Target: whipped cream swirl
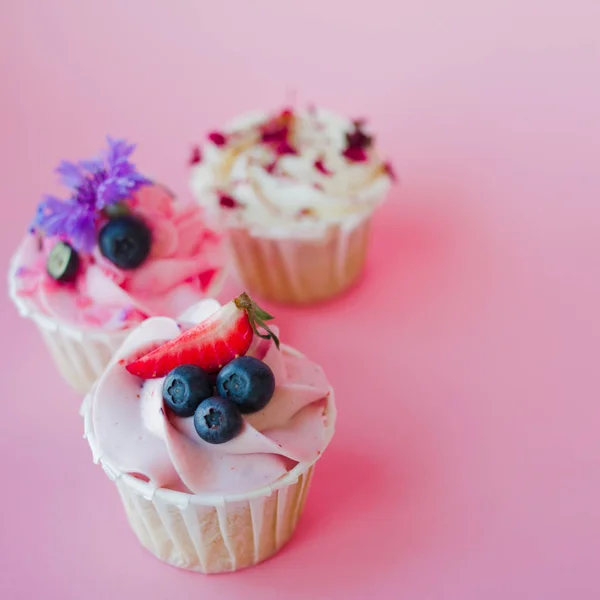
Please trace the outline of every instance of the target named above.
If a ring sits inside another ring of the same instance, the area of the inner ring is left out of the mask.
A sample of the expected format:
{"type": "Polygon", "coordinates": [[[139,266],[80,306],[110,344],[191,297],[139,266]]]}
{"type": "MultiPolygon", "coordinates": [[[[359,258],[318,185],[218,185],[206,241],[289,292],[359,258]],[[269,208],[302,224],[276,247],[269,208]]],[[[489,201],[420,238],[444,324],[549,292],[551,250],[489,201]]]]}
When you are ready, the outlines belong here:
{"type": "Polygon", "coordinates": [[[191,187],[199,203],[203,204],[220,224],[226,227],[249,227],[262,233],[289,232],[290,228],[300,230],[326,224],[361,220],[383,200],[391,185],[392,173],[390,166],[382,161],[371,144],[372,138],[364,133],[362,123],[349,120],[322,109],[285,111],[274,117],[263,113],[247,115],[232,122],[220,133],[214,132],[200,154],[196,153],[191,175],[191,187]],[[357,140],[363,144],[356,153],[348,152],[349,143],[357,140]]]}
{"type": "MultiPolygon", "coordinates": [[[[128,358],[151,346],[177,337],[182,331],[174,320],[159,317],[147,320],[132,332],[86,400],[84,408],[87,436],[96,459],[115,471],[128,473],[159,487],[196,494],[232,494],[245,493],[273,483],[299,463],[314,461],[326,447],[333,433],[335,414],[329,384],[321,368],[290,348],[277,349],[272,341],[255,338],[248,353],[266,362],[275,374],[276,386],[273,398],[262,411],[244,416],[244,426],[237,437],[223,444],[215,445],[204,442],[195,431],[192,418],[175,417],[164,404],[162,397],[163,378],[142,380],[130,374],[124,366],[128,358]]],[[[198,323],[219,308],[218,302],[206,299],[181,318],[198,323]]]]}

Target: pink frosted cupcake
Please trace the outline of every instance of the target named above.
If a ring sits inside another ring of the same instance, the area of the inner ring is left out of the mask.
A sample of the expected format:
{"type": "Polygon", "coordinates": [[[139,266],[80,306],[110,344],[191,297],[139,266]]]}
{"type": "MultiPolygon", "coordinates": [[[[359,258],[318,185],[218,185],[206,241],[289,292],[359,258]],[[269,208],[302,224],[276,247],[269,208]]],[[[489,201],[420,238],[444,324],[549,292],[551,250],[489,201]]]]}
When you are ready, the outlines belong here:
{"type": "Polygon", "coordinates": [[[385,199],[393,178],[390,166],[381,159],[363,121],[354,121],[321,109],[285,110],[277,114],[252,114],[236,120],[220,131],[211,133],[207,144],[194,152],[192,158],[191,187],[199,202],[207,208],[207,215],[226,232],[241,277],[251,291],[271,300],[295,304],[306,304],[326,299],[341,293],[356,281],[363,268],[367,250],[369,227],[374,209],[385,199]]]}
{"type": "Polygon", "coordinates": [[[204,224],[201,210],[195,204],[179,202],[167,188],[141,175],[129,159],[135,147],[121,140],[108,139],[108,148],[101,158],[73,163],[63,161],[56,170],[70,191],[66,200],[47,195],[40,204],[31,229],[13,258],[9,275],[10,294],[21,314],[32,319],[39,328],[63,376],[77,390],[85,392],[106,366],[131,329],[149,316],[160,315],[175,316],[205,296],[213,294],[221,279],[223,268],[222,249],[219,237],[204,224]]]}
{"type": "Polygon", "coordinates": [[[303,508],[314,468],[333,435],[335,412],[333,393],[321,368],[290,347],[279,345],[277,333],[264,324],[270,317],[244,294],[222,307],[214,300],[204,300],[178,322],[167,318],[149,318],[131,333],[93,389],[82,406],[86,436],[95,457],[119,490],[131,526],[142,545],[166,563],[205,573],[233,571],[256,564],[275,554],[292,536],[303,508]]]}

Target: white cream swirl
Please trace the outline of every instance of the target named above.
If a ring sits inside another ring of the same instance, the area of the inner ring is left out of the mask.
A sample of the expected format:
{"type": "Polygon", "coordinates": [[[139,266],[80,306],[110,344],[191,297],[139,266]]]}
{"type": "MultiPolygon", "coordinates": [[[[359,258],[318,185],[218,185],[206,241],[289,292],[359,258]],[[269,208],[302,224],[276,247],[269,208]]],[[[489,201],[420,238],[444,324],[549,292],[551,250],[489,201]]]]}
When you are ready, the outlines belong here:
{"type": "Polygon", "coordinates": [[[346,136],[355,130],[355,122],[322,109],[294,110],[289,123],[289,143],[296,153],[287,153],[275,144],[261,140],[265,126],[273,122],[273,117],[263,113],[247,115],[232,122],[223,131],[224,143],[208,142],[202,150],[201,160],[192,167],[191,188],[196,197],[223,227],[245,226],[265,234],[289,233],[290,229],[314,229],[316,224],[343,223],[360,220],[383,200],[391,185],[391,172],[372,146],[365,147],[363,160],[351,160],[344,153],[348,145],[346,136]],[[239,204],[234,208],[222,205],[221,199],[225,195],[239,204]]]}

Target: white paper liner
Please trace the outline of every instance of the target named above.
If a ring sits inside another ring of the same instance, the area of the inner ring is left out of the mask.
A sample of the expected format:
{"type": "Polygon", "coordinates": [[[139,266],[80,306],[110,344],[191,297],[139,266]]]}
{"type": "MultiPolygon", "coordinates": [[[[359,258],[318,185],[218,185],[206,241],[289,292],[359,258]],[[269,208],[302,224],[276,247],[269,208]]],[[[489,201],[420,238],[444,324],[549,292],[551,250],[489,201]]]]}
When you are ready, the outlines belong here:
{"type": "MultiPolygon", "coordinates": [[[[9,295],[22,317],[32,319],[38,328],[62,376],[73,389],[83,394],[89,390],[94,382],[103,372],[113,355],[131,331],[132,327],[119,330],[105,331],[97,329],[82,329],[56,319],[38,310],[32,302],[28,302],[18,295],[16,281],[18,253],[12,257],[8,278],[9,295]]],[[[224,267],[221,272],[211,283],[205,294],[207,298],[219,293],[227,274],[224,267]]]]}
{"type": "MultiPolygon", "coordinates": [[[[95,461],[100,463],[108,477],[117,485],[130,525],[142,545],[162,561],[178,567],[204,573],[231,572],[260,563],[279,551],[292,536],[304,507],[315,465],[322,453],[311,463],[299,463],[283,477],[272,484],[245,494],[218,495],[214,494],[191,494],[159,488],[121,471],[101,456],[93,431],[90,392],[84,401],[81,410],[84,420],[84,436],[89,442],[95,461]]],[[[336,414],[334,394],[330,388],[327,409],[327,444],[334,433],[336,414]]],[[[289,346],[285,349],[303,356],[289,346]]]]}
{"type": "Polygon", "coordinates": [[[239,228],[229,232],[229,242],[240,276],[250,291],[270,300],[291,304],[308,304],[334,297],[352,286],[363,270],[368,244],[371,215],[367,215],[360,220],[353,222],[353,226],[330,225],[322,235],[283,238],[264,237],[257,231],[239,228]]]}

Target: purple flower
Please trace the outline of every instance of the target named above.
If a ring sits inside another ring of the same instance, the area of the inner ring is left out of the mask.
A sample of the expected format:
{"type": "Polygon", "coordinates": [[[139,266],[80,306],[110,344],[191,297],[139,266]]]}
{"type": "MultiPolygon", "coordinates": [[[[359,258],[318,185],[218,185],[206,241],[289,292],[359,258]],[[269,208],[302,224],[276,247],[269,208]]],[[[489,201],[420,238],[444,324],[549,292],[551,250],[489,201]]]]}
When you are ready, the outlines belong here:
{"type": "Polygon", "coordinates": [[[91,252],[96,244],[96,236],[99,217],[101,212],[105,207],[129,199],[137,189],[152,182],[139,173],[129,159],[136,146],[123,140],[117,140],[107,137],[108,148],[102,157],[73,163],[68,161],[62,161],[56,170],[63,184],[72,190],[71,196],[66,202],[53,196],[45,196],[39,205],[32,229],[40,229],[47,235],[65,238],[78,250],[91,252]]]}

